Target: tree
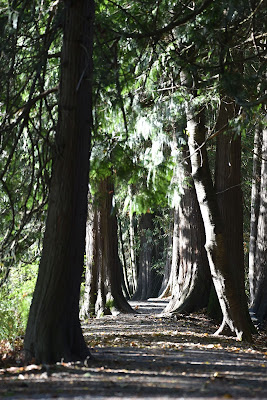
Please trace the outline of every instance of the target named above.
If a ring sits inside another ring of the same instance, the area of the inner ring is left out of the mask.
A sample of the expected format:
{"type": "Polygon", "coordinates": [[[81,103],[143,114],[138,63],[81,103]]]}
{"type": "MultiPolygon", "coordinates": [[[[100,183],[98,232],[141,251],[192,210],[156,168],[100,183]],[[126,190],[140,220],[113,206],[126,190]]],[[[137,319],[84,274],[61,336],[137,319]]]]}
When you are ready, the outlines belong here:
{"type": "MultiPolygon", "coordinates": [[[[172,248],[175,232],[174,228],[175,218],[177,214],[176,212],[175,214],[173,209],[169,209],[169,222],[168,227],[166,230],[167,240],[165,244],[165,253],[166,255],[164,265],[162,282],[161,287],[159,291],[159,297],[162,298],[169,297],[171,294],[171,288],[170,284],[171,278],[170,280],[172,268],[172,252],[173,254],[172,248]]],[[[178,225],[178,220],[176,225],[177,227],[178,225]]]]}
{"type": "Polygon", "coordinates": [[[195,92],[193,89],[193,94],[190,100],[187,104],[187,129],[189,136],[189,145],[192,168],[192,175],[194,182],[206,233],[206,240],[205,247],[207,252],[211,273],[223,315],[223,321],[218,333],[221,332],[225,325],[229,326],[232,332],[236,333],[238,338],[251,341],[252,325],[249,317],[247,305],[244,301],[245,297],[239,284],[236,284],[234,273],[229,262],[222,221],[219,210],[211,176],[206,146],[206,133],[203,110],[195,109],[192,106],[195,92]]]}
{"type": "Polygon", "coordinates": [[[135,226],[134,222],[135,220],[134,215],[131,210],[132,208],[132,190],[130,185],[129,187],[129,193],[130,201],[129,208],[130,206],[129,219],[129,249],[130,263],[130,267],[132,278],[132,294],[136,291],[137,287],[137,264],[136,260],[135,241],[135,226]]]}
{"type": "Polygon", "coordinates": [[[39,249],[42,236],[42,230],[46,213],[51,167],[52,150],[51,145],[55,131],[56,119],[56,99],[58,76],[58,57],[53,54],[57,52],[61,33],[59,22],[58,4],[49,5],[47,1],[42,2],[42,6],[36,2],[25,1],[24,3],[2,1],[1,6],[0,27],[1,35],[0,44],[1,50],[0,63],[1,73],[0,84],[2,88],[0,102],[0,135],[1,139],[0,152],[0,188],[1,192],[0,209],[1,218],[0,239],[1,270],[0,275],[0,287],[6,283],[12,267],[18,268],[23,272],[23,266],[34,259],[39,257],[39,249]],[[49,79],[46,73],[49,69],[49,79]]]}
{"type": "Polygon", "coordinates": [[[134,294],[132,298],[134,300],[145,300],[152,297],[157,297],[158,295],[161,284],[161,278],[153,268],[153,263],[155,260],[155,256],[156,248],[155,243],[153,239],[154,219],[154,215],[150,212],[141,215],[139,224],[140,236],[140,252],[138,266],[138,275],[136,292],[134,294]]]}
{"type": "Polygon", "coordinates": [[[92,73],[92,33],[94,10],[94,1],[79,0],[75,2],[69,1],[64,1],[64,34],[61,61],[61,73],[59,107],[59,120],[56,138],[56,156],[54,162],[49,201],[45,235],[38,277],[29,316],[24,345],[27,359],[35,358],[38,363],[53,363],[63,359],[67,361],[85,359],[90,354],[83,337],[79,319],[79,301],[81,277],[83,271],[85,232],[87,212],[87,198],[89,171],[90,137],[92,121],[91,113],[92,105],[91,97],[92,73]]]}
{"type": "Polygon", "coordinates": [[[226,254],[232,273],[232,278],[236,285],[240,285],[240,289],[236,290],[245,298],[240,302],[244,308],[247,303],[247,299],[245,295],[245,279],[243,233],[243,196],[241,186],[241,135],[230,129],[230,125],[240,110],[231,98],[225,96],[220,99],[220,105],[216,125],[217,132],[220,132],[216,137],[215,185],[214,184],[219,211],[222,223],[224,238],[225,238],[226,254]]]}
{"type": "Polygon", "coordinates": [[[267,293],[266,289],[267,279],[267,256],[266,258],[267,250],[267,129],[265,128],[262,135],[261,169],[260,200],[258,217],[255,256],[254,263],[249,267],[254,269],[253,273],[254,275],[253,284],[250,291],[253,293],[251,308],[257,319],[261,322],[267,319],[267,293]]]}
{"type": "Polygon", "coordinates": [[[170,284],[172,297],[164,312],[169,313],[192,312],[206,307],[208,303],[211,284],[211,279],[206,251],[204,247],[205,243],[205,236],[204,227],[196,195],[194,184],[190,178],[191,170],[191,164],[188,158],[188,147],[186,141],[183,146],[182,157],[185,159],[180,161],[180,166],[177,172],[179,176],[180,184],[181,198],[175,210],[173,240],[172,270],[170,276],[171,282],[170,284]]]}
{"type": "Polygon", "coordinates": [[[254,141],[253,164],[251,196],[250,230],[249,257],[249,276],[250,298],[250,303],[253,304],[256,296],[257,280],[259,276],[258,266],[255,262],[256,253],[257,249],[257,243],[258,225],[260,205],[261,191],[261,187],[262,145],[262,137],[263,131],[259,125],[255,128],[254,141]]]}
{"type": "Polygon", "coordinates": [[[87,226],[86,267],[85,295],[81,312],[81,316],[85,318],[95,315],[96,317],[114,312],[132,312],[132,309],[126,300],[122,292],[122,266],[118,252],[118,232],[116,212],[113,204],[114,188],[112,177],[108,176],[100,181],[93,205],[91,204],[92,209],[89,213],[87,226]]]}

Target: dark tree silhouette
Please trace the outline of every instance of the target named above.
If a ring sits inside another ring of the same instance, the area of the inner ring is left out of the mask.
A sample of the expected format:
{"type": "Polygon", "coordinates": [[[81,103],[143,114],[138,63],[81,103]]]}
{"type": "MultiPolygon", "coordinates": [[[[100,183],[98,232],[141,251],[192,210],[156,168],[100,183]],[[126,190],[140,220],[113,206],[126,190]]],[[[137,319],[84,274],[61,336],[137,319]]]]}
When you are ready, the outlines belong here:
{"type": "Polygon", "coordinates": [[[91,116],[92,46],[94,7],[93,0],[64,1],[64,33],[61,64],[61,75],[59,105],[59,120],[56,138],[56,156],[54,162],[43,250],[39,268],[39,272],[28,321],[24,345],[27,359],[34,357],[37,363],[53,363],[63,359],[67,361],[84,359],[90,354],[83,337],[79,319],[79,306],[80,286],[84,260],[85,234],[87,211],[87,199],[89,172],[90,138],[92,120],[91,116]]]}

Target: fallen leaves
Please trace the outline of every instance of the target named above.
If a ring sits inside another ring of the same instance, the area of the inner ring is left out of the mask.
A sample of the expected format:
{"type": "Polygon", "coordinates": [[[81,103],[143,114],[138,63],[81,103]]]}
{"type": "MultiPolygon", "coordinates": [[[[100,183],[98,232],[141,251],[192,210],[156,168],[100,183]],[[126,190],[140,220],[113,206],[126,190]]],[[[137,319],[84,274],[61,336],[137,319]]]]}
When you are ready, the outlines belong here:
{"type": "Polygon", "coordinates": [[[88,344],[91,348],[118,347],[137,347],[141,349],[147,348],[165,350],[171,350],[180,352],[191,349],[214,351],[220,351],[224,350],[230,353],[262,354],[265,359],[267,352],[260,348],[261,341],[257,340],[257,345],[252,346],[245,343],[239,342],[233,337],[221,336],[213,337],[213,332],[217,329],[208,318],[203,316],[199,319],[203,322],[204,332],[199,324],[199,320],[195,318],[187,318],[184,321],[181,316],[175,324],[172,318],[151,318],[151,316],[144,317],[135,315],[135,323],[126,325],[123,321],[131,318],[126,316],[115,318],[108,318],[104,321],[98,320],[91,320],[89,326],[93,329],[85,332],[86,337],[88,344]],[[98,327],[98,335],[93,334],[95,323],[98,327]],[[138,324],[138,329],[135,328],[138,324]]]}
{"type": "Polygon", "coordinates": [[[23,356],[22,352],[23,348],[23,342],[22,338],[18,338],[11,342],[7,340],[1,340],[0,343],[0,367],[7,367],[15,365],[21,365],[23,356]]]}
{"type": "MultiPolygon", "coordinates": [[[[155,388],[163,390],[181,390],[181,394],[192,391],[198,395],[200,390],[210,394],[218,393],[219,398],[235,398],[235,394],[230,385],[234,384],[245,392],[247,386],[253,387],[253,394],[258,393],[265,384],[267,360],[266,335],[259,335],[253,345],[237,341],[232,337],[223,336],[213,337],[216,327],[207,317],[202,315],[192,316],[181,316],[177,319],[138,314],[132,315],[107,316],[101,319],[91,319],[83,325],[85,337],[88,344],[92,349],[95,360],[85,365],[70,363],[60,363],[55,366],[38,366],[33,359],[32,364],[24,367],[17,363],[18,357],[13,358],[18,348],[18,355],[22,348],[22,339],[18,347],[8,343],[0,343],[1,359],[5,367],[0,370],[1,379],[3,383],[1,394],[9,395],[13,389],[12,384],[16,384],[16,391],[31,390],[33,383],[40,390],[46,391],[50,384],[54,384],[54,394],[66,390],[73,391],[75,386],[76,392],[81,394],[90,392],[115,390],[120,394],[134,389],[134,394],[139,390],[143,394],[145,388],[150,395],[155,388]],[[4,386],[6,382],[10,383],[9,390],[4,386]],[[261,380],[259,385],[259,376],[261,380]],[[12,360],[11,364],[7,363],[12,360]]],[[[246,392],[246,397],[251,394],[246,392]]]]}

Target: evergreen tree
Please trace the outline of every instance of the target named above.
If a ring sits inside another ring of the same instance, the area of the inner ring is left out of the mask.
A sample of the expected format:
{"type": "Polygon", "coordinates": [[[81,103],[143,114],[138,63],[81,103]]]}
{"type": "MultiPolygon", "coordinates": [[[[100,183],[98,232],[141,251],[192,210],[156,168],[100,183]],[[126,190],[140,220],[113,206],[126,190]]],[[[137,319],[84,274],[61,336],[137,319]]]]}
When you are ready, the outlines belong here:
{"type": "Polygon", "coordinates": [[[87,199],[89,172],[90,136],[92,121],[91,116],[92,104],[91,100],[92,70],[92,34],[94,10],[94,1],[79,0],[74,3],[70,1],[65,1],[64,14],[64,35],[61,62],[61,72],[59,114],[59,123],[56,137],[57,153],[54,163],[48,209],[45,237],[37,282],[30,311],[25,338],[25,347],[26,357],[29,361],[33,357],[40,363],[52,363],[62,360],[68,361],[84,359],[90,354],[83,337],[79,319],[79,301],[81,278],[83,270],[86,220],[87,214],[87,199]]]}
{"type": "MultiPolygon", "coordinates": [[[[266,288],[267,270],[267,214],[266,210],[267,198],[267,131],[266,127],[263,131],[262,138],[261,165],[261,177],[259,210],[258,214],[257,229],[256,245],[254,265],[254,282],[257,282],[251,287],[251,291],[253,294],[251,308],[257,319],[261,322],[267,319],[267,292],[266,288]]],[[[253,269],[253,266],[249,267],[253,269]]]]}
{"type": "Polygon", "coordinates": [[[82,317],[99,316],[115,312],[131,312],[132,310],[130,306],[127,302],[122,292],[122,266],[118,252],[118,229],[115,208],[113,204],[114,190],[114,186],[111,175],[101,180],[98,186],[98,190],[93,202],[88,206],[93,208],[89,212],[89,216],[87,224],[86,267],[85,295],[81,312],[82,317]]]}

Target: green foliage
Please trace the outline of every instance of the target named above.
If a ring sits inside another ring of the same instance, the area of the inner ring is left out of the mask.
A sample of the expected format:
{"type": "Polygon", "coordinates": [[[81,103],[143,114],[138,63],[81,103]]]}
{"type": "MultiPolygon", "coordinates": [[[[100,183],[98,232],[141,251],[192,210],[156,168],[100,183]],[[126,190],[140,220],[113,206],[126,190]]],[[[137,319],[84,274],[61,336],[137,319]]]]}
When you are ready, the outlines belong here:
{"type": "Polygon", "coordinates": [[[163,275],[167,259],[170,255],[169,253],[171,249],[169,247],[169,237],[172,237],[173,233],[172,230],[174,225],[170,223],[172,215],[169,208],[164,209],[160,209],[154,216],[153,221],[154,226],[153,233],[154,252],[152,269],[154,269],[158,274],[163,275]]]}
{"type": "Polygon", "coordinates": [[[36,281],[38,268],[36,263],[31,265],[20,266],[16,268],[12,268],[8,279],[1,289],[0,294],[0,340],[12,340],[24,334],[26,327],[29,310],[36,281]]]}
{"type": "Polygon", "coordinates": [[[34,285],[37,266],[31,266],[39,255],[44,228],[52,163],[53,145],[57,121],[57,88],[59,76],[59,58],[58,53],[61,46],[60,10],[48,0],[40,2],[27,0],[23,2],[2,2],[0,13],[1,26],[0,47],[0,85],[2,89],[0,95],[0,216],[0,257],[1,269],[0,273],[1,323],[1,338],[13,337],[22,333],[25,328],[29,306],[34,285]]]}
{"type": "Polygon", "coordinates": [[[111,311],[114,307],[115,305],[114,299],[109,299],[106,301],[105,308],[111,311]]]}

